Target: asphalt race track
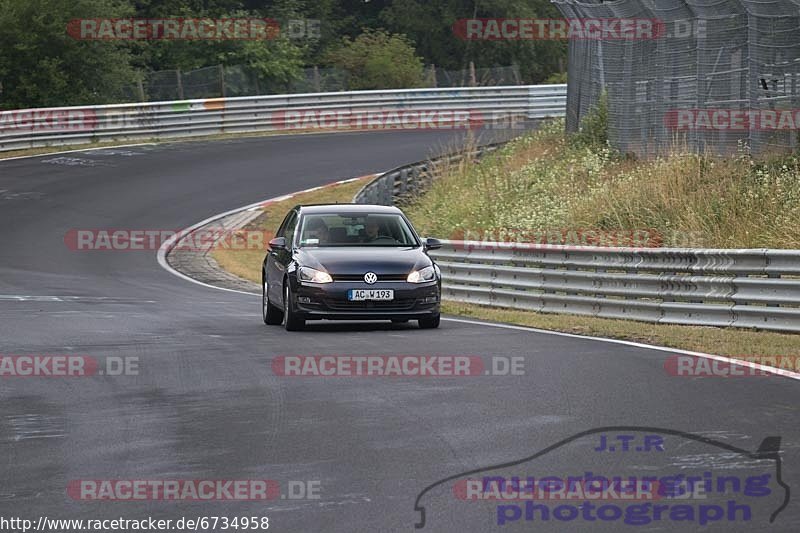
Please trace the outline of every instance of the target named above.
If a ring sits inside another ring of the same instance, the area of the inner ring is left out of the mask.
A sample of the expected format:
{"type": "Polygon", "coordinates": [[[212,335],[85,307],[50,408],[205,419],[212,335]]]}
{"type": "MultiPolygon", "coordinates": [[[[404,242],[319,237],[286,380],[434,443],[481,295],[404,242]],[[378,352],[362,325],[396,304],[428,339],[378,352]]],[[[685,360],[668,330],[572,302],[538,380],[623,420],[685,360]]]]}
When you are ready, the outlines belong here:
{"type": "Polygon", "coordinates": [[[739,497],[752,504],[752,517],[714,520],[706,528],[715,531],[800,531],[800,505],[792,497],[800,490],[799,382],[782,377],[704,378],[671,377],[663,368],[668,353],[632,346],[447,320],[439,330],[421,331],[413,324],[315,324],[300,334],[262,325],[258,297],[211,289],[177,278],[157,265],[155,252],[74,252],[65,247],[64,234],[72,228],[180,229],[220,212],[263,199],[415,161],[454,144],[455,133],[375,132],[255,138],[142,146],[45,156],[0,162],[0,355],[56,354],[138,359],[138,375],[74,377],[0,377],[0,517],[87,519],[269,516],[271,532],[325,532],[413,531],[420,518],[415,502],[426,509],[425,531],[695,531],[698,523],[662,518],[647,525],[626,526],[616,519],[527,520],[525,503],[516,501],[522,511],[488,502],[463,502],[446,482],[419,494],[442,479],[518,461],[498,475],[538,474],[565,478],[587,472],[679,474],[707,470],[770,472],[770,495],[739,497]],[[524,374],[462,377],[281,377],[270,366],[277,355],[465,355],[481,357],[488,369],[493,358],[522,357],[524,374]],[[268,501],[84,501],[66,490],[76,480],[255,480],[276,480],[281,494],[268,501]],[[636,435],[636,447],[627,451],[595,451],[602,435],[613,441],[617,435],[636,435]],[[780,453],[750,454],[770,436],[781,436],[780,453]],[[644,450],[638,445],[645,436],[662,435],[663,450],[644,450]],[[536,453],[582,432],[597,430],[533,458],[536,453]],[[301,481],[315,496],[295,499],[301,481]],[[780,468],[783,484],[775,483],[780,468]]]}

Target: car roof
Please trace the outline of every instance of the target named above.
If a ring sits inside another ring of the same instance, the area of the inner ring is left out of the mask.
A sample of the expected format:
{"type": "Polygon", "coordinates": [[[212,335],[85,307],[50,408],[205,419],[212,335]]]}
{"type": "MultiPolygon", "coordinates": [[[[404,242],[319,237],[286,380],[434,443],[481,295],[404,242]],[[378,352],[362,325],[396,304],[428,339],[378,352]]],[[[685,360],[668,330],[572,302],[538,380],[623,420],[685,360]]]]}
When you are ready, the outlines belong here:
{"type": "Polygon", "coordinates": [[[354,213],[375,213],[396,214],[401,213],[401,210],[393,206],[389,206],[366,204],[342,203],[336,204],[316,204],[298,205],[294,207],[302,214],[332,214],[341,212],[354,213]]]}

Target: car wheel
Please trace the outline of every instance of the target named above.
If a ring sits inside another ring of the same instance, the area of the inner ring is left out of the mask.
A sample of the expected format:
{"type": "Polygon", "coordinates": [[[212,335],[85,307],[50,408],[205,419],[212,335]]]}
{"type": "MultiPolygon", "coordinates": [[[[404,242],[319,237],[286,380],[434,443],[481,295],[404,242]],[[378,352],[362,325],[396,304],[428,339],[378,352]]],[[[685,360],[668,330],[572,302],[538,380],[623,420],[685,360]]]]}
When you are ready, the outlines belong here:
{"type": "Polygon", "coordinates": [[[440,316],[438,313],[437,315],[420,319],[418,320],[420,329],[434,329],[439,327],[440,321],[440,316]]]}
{"type": "Polygon", "coordinates": [[[299,331],[303,329],[305,325],[305,319],[299,318],[293,310],[291,304],[291,288],[287,279],[284,286],[284,299],[283,322],[284,327],[288,331],[299,331]]]}
{"type": "Polygon", "coordinates": [[[269,301],[268,290],[268,285],[266,280],[266,276],[262,271],[262,315],[264,323],[268,325],[281,325],[283,318],[283,312],[279,307],[275,306],[269,301]]]}

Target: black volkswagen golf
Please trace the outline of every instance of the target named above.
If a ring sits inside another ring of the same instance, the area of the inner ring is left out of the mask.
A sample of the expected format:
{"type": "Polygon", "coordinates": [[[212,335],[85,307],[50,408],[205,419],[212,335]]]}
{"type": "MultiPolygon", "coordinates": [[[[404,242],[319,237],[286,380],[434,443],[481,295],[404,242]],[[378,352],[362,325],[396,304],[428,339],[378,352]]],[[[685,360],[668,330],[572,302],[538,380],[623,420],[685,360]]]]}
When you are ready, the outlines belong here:
{"type": "Polygon", "coordinates": [[[440,322],[441,277],[439,268],[426,252],[442,247],[440,241],[431,238],[421,239],[403,213],[395,207],[354,204],[298,205],[287,214],[270,246],[262,266],[262,312],[264,322],[269,325],[283,325],[290,331],[302,330],[307,320],[391,320],[395,322],[418,321],[421,328],[437,328],[440,322]]]}

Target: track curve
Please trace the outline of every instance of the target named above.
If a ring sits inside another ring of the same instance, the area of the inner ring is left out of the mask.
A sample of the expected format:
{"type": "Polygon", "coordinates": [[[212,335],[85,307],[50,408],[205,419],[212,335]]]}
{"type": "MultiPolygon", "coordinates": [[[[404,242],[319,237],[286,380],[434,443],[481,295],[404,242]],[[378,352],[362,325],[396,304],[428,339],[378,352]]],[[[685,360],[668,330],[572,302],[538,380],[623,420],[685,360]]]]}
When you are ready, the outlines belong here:
{"type": "MultiPolygon", "coordinates": [[[[601,426],[660,426],[715,436],[754,451],[764,437],[780,434],[784,481],[800,487],[800,444],[796,383],[786,379],[694,379],[669,377],[662,368],[667,354],[635,347],[450,321],[437,331],[421,331],[412,326],[320,324],[298,335],[261,325],[257,300],[250,295],[216,291],[180,280],[158,267],[153,252],[70,252],[63,235],[71,228],[183,228],[207,217],[254,201],[400,165],[454,146],[456,134],[376,132],[273,137],[148,145],[0,162],[0,354],[66,354],[139,358],[139,375],[65,379],[0,378],[0,448],[3,454],[0,512],[2,516],[85,518],[213,516],[269,516],[276,531],[410,531],[419,518],[413,504],[421,489],[452,474],[527,456],[570,435],[601,426]],[[270,362],[279,355],[408,353],[523,357],[525,375],[429,379],[346,379],[280,378],[271,373],[270,362]],[[81,479],[263,479],[320,481],[320,500],[256,502],[81,502],[66,496],[68,482],[81,479]]],[[[493,517],[487,508],[477,519],[447,499],[427,512],[439,516],[427,525],[429,531],[486,531],[493,517]]],[[[800,530],[800,511],[791,503],[770,531],[800,530]]],[[[572,471],[572,458],[553,458],[554,470],[572,471]]],[[[755,524],[725,524],[727,530],[753,530],[755,524]]],[[[613,522],[593,525],[594,530],[616,530],[613,522]]],[[[523,530],[523,521],[500,529],[523,530]]],[[[602,465],[621,461],[618,457],[602,459],[602,465]]]]}

